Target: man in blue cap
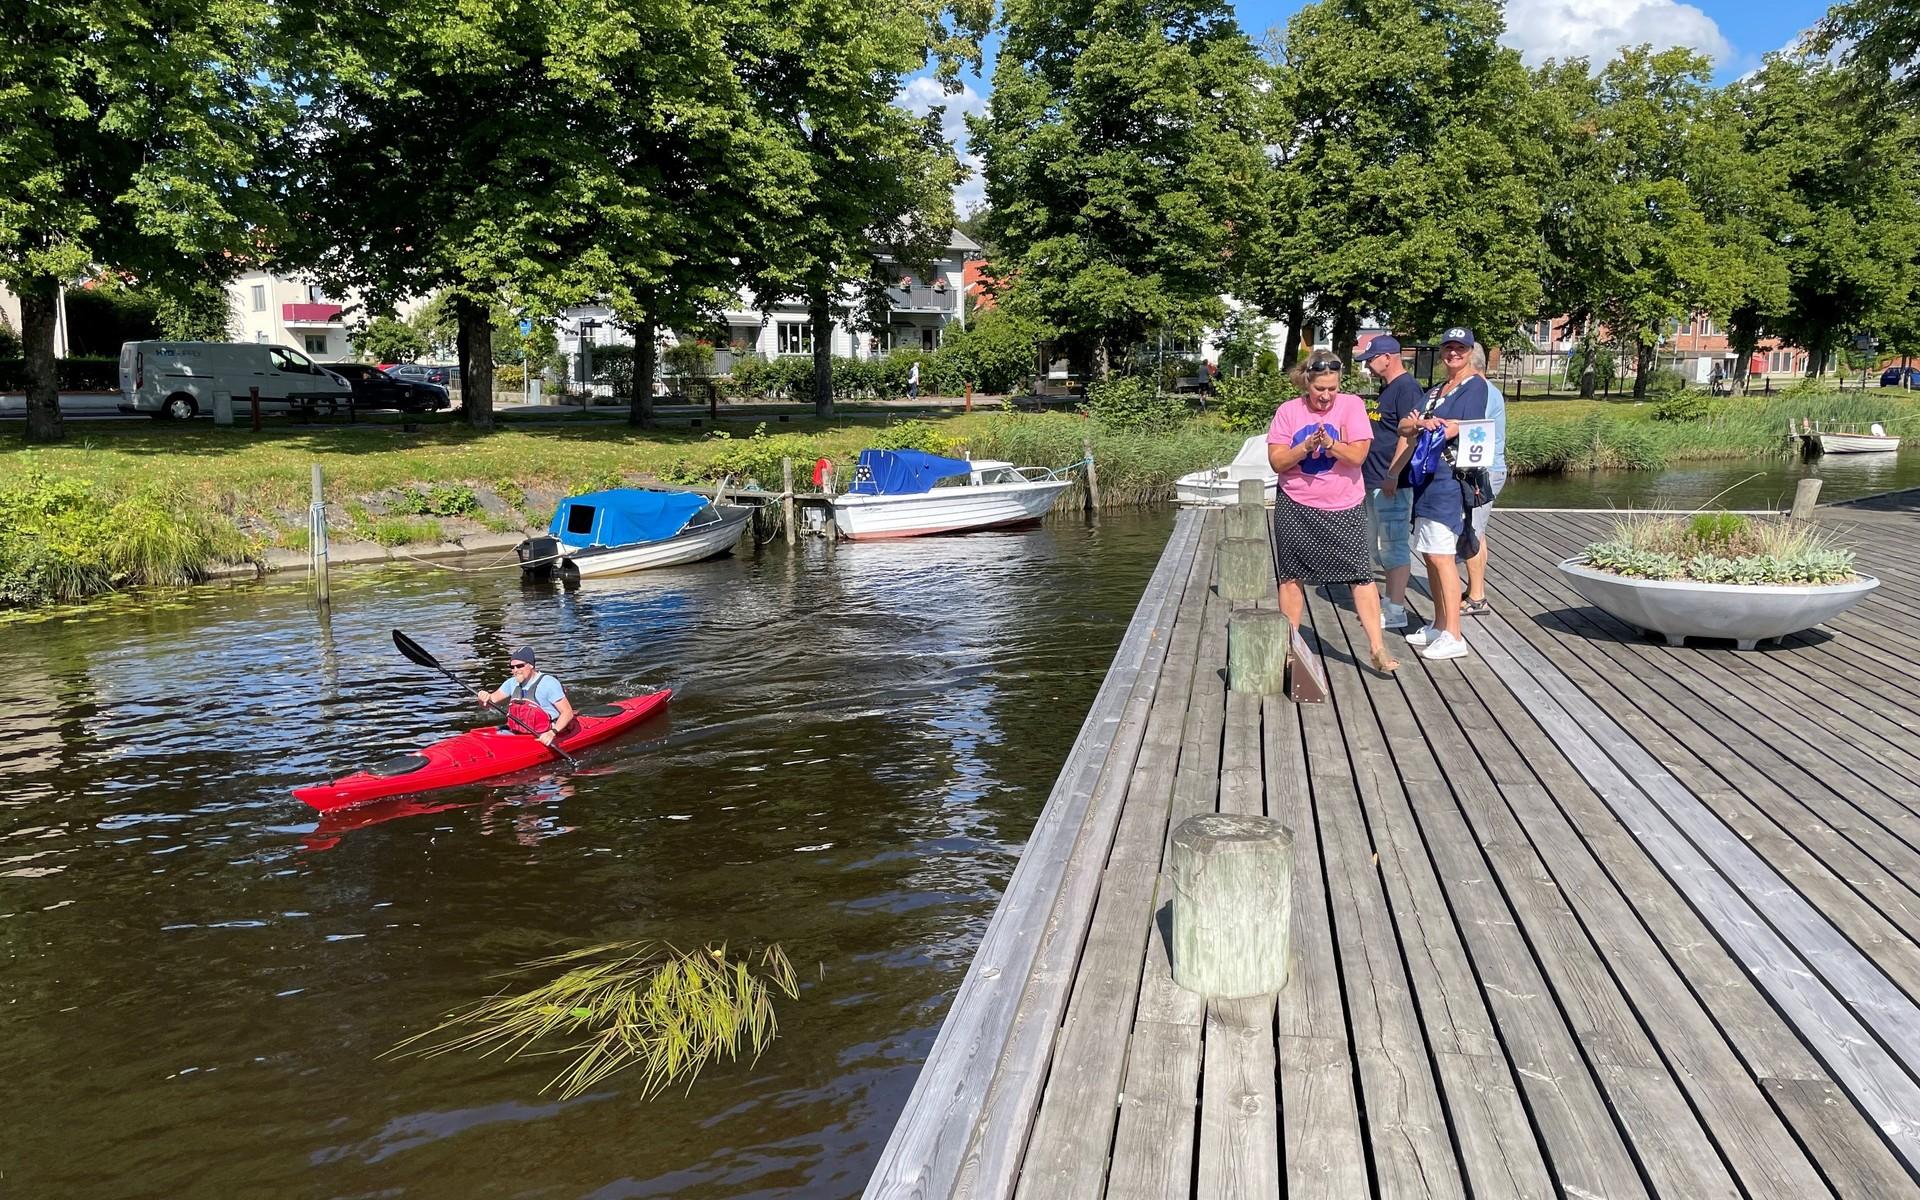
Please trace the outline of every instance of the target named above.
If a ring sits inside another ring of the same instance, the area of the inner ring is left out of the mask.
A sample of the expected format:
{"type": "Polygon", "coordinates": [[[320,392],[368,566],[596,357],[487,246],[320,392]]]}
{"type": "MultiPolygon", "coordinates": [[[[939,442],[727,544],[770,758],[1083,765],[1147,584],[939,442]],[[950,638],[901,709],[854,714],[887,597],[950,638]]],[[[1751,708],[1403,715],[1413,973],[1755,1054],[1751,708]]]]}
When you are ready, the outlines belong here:
{"type": "Polygon", "coordinates": [[[514,650],[510,660],[511,675],[495,691],[476,691],[477,702],[484,707],[504,700],[508,702],[508,724],[513,731],[535,733],[542,745],[550,746],[575,723],[575,715],[560,680],[536,670],[536,654],[529,645],[514,650]]]}
{"type": "Polygon", "coordinates": [[[1401,362],[1402,346],[1395,337],[1384,333],[1373,338],[1357,358],[1380,383],[1379,414],[1373,421],[1373,437],[1362,471],[1366,492],[1366,509],[1376,564],[1384,574],[1385,592],[1382,604],[1382,627],[1389,629],[1403,629],[1407,621],[1406,598],[1411,562],[1409,538],[1412,521],[1413,493],[1404,473],[1409,443],[1400,425],[1418,413],[1425,397],[1416,380],[1401,362]]]}

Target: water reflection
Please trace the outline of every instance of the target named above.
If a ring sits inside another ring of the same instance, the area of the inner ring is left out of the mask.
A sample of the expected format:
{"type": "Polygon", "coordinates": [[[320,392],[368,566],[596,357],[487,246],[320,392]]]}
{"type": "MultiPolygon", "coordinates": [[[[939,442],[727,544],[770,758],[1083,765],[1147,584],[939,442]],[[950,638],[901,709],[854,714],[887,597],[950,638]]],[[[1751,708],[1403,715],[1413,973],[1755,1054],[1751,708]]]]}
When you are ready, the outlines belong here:
{"type": "Polygon", "coordinates": [[[523,587],[513,575],[341,571],[323,624],[298,587],[194,591],[188,603],[13,626],[0,665],[12,703],[0,706],[0,940],[5,951],[7,1181],[24,1195],[363,1194],[851,1195],[858,1192],[1162,546],[1171,517],[1161,514],[982,537],[826,548],[819,544],[562,589],[523,587]],[[566,944],[634,936],[783,944],[805,975],[802,999],[781,1008],[783,1037],[756,1069],[717,1067],[692,1092],[642,1106],[618,1084],[591,1102],[552,1106],[538,1097],[552,1063],[378,1058],[391,1044],[496,986],[491,974],[566,944]],[[416,637],[465,680],[496,683],[512,646],[531,642],[579,701],[675,686],[671,717],[587,752],[581,773],[542,771],[316,819],[286,791],[481,722],[470,697],[392,651],[391,628],[416,637]]]}
{"type": "Polygon", "coordinates": [[[1904,488],[1920,487],[1920,451],[1904,453],[1827,455],[1809,464],[1778,457],[1676,464],[1659,472],[1618,471],[1576,472],[1554,476],[1515,476],[1501,493],[1501,504],[1525,507],[1589,508],[1694,508],[1709,505],[1732,508],[1789,508],[1799,479],[1814,475],[1822,480],[1821,502],[1832,502],[1904,488]]]}

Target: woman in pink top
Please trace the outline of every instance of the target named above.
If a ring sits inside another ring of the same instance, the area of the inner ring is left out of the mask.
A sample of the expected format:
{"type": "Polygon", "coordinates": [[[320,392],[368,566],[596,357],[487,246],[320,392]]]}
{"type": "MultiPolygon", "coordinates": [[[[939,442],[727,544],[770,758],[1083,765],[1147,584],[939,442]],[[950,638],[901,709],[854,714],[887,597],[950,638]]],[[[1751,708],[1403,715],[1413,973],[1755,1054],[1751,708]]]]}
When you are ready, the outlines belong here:
{"type": "Polygon", "coordinates": [[[1373,430],[1361,397],[1339,391],[1343,363],[1332,355],[1316,351],[1310,360],[1295,369],[1291,379],[1303,394],[1279,406],[1268,431],[1269,462],[1280,478],[1272,525],[1281,609],[1297,628],[1305,606],[1304,585],[1351,584],[1355,611],[1368,640],[1373,666],[1386,673],[1400,665],[1386,651],[1381,630],[1379,594],[1374,579],[1362,472],[1373,430]]]}

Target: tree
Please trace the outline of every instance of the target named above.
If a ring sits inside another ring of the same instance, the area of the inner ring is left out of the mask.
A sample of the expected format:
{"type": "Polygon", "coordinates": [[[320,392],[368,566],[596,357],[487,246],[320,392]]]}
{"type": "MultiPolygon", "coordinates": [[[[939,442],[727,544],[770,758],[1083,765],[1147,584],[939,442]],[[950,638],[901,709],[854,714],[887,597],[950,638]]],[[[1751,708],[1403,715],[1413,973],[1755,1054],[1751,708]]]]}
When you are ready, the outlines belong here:
{"type": "Polygon", "coordinates": [[[1848,0],[1833,6],[1815,29],[1806,49],[1813,55],[1838,54],[1853,91],[1874,105],[1884,97],[1920,107],[1920,22],[1920,4],[1912,0],[1848,0]]]}
{"type": "Polygon", "coordinates": [[[598,47],[585,42],[585,7],[568,0],[532,0],[508,6],[452,3],[448,0],[315,0],[282,10],[289,34],[299,40],[306,129],[282,182],[300,202],[303,218],[279,248],[281,257],[306,267],[332,289],[359,291],[372,311],[392,311],[407,297],[433,294],[453,312],[465,422],[476,429],[492,428],[493,310],[509,301],[550,309],[592,295],[597,263],[590,251],[596,237],[628,239],[653,211],[637,203],[610,156],[598,47]]]}
{"type": "Polygon", "coordinates": [[[0,231],[0,280],[19,296],[28,381],[26,438],[51,442],[63,437],[54,367],[55,315],[61,285],[104,268],[124,271],[142,282],[219,278],[251,250],[256,233],[274,217],[265,191],[253,185],[262,147],[273,142],[290,117],[290,103],[276,88],[271,16],[262,0],[235,0],[210,6],[181,0],[124,0],[114,3],[10,4],[0,11],[0,231]]]}
{"type": "MultiPolygon", "coordinates": [[[[1784,279],[1777,303],[1743,318],[1742,330],[1774,332],[1809,352],[1809,373],[1824,374],[1835,346],[1847,335],[1860,332],[1892,333],[1908,320],[1920,292],[1920,158],[1920,115],[1866,108],[1842,71],[1803,56],[1770,54],[1760,70],[1730,88],[1729,104],[1741,114],[1747,150],[1765,187],[1759,188],[1754,221],[1783,265],[1784,279]]],[[[1752,340],[1743,338],[1742,360],[1752,352],[1752,340]]]]}
{"type": "Polygon", "coordinates": [[[1346,353],[1362,320],[1377,316],[1396,328],[1422,334],[1461,323],[1501,331],[1536,313],[1541,303],[1537,169],[1543,153],[1524,69],[1516,52],[1500,47],[1501,7],[1492,0],[1445,0],[1437,5],[1405,0],[1321,0],[1300,10],[1267,46],[1269,168],[1260,181],[1261,211],[1240,292],[1272,316],[1308,308],[1332,323],[1335,350],[1346,353]]]}
{"type": "Polygon", "coordinates": [[[815,406],[819,416],[832,414],[832,329],[836,316],[856,327],[871,325],[885,308],[884,287],[901,271],[923,274],[949,239],[954,221],[952,190],[966,170],[941,132],[941,107],[917,118],[894,103],[905,75],[934,63],[937,75],[954,87],[960,64],[979,65],[978,35],[992,16],[990,0],[797,0],[783,9],[746,80],[759,107],[806,171],[792,210],[749,273],[748,285],[764,308],[783,297],[804,297],[812,326],[815,406]]]}
{"type": "Polygon", "coordinates": [[[1043,337],[1064,343],[1078,371],[1096,377],[1153,329],[1192,335],[1223,317],[1221,300],[1235,263],[1236,230],[1248,224],[1250,193],[1260,166],[1253,94],[1254,54],[1226,5],[1215,0],[1007,0],[992,97],[985,119],[969,117],[972,146],[984,156],[989,215],[986,229],[1001,251],[995,271],[1011,282],[1000,303],[1037,323],[1043,337]]]}
{"type": "Polygon", "coordinates": [[[398,363],[416,361],[427,353],[427,343],[416,329],[390,315],[383,315],[373,319],[353,335],[352,341],[357,354],[377,363],[398,363]]]}
{"type": "Polygon", "coordinates": [[[1726,156],[1738,147],[1713,119],[1706,58],[1682,47],[1657,53],[1641,46],[1625,50],[1595,76],[1583,60],[1547,64],[1536,76],[1536,88],[1551,99],[1549,125],[1554,161],[1547,193],[1545,231],[1554,293],[1575,316],[1598,321],[1631,348],[1636,366],[1634,396],[1644,398],[1655,352],[1669,321],[1706,314],[1722,321],[1754,291],[1755,277],[1740,253],[1740,239],[1712,219],[1715,191],[1729,176],[1726,156]]]}
{"type": "Polygon", "coordinates": [[[1216,331],[1218,350],[1217,365],[1221,373],[1231,377],[1253,372],[1263,353],[1274,353],[1268,319],[1251,305],[1240,304],[1230,310],[1216,331]]]}

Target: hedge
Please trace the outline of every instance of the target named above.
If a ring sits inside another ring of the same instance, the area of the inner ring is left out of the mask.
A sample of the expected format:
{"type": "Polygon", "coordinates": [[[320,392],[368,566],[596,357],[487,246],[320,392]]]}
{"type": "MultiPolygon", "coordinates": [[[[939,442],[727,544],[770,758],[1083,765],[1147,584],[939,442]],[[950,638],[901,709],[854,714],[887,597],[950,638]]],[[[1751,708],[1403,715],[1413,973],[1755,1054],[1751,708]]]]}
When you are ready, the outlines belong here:
{"type": "MultiPolygon", "coordinates": [[[[118,391],[119,385],[117,357],[78,357],[56,359],[56,386],[63,391],[97,390],[102,391],[118,391]]],[[[23,392],[27,385],[26,359],[22,358],[0,359],[0,392],[23,392]]]]}

